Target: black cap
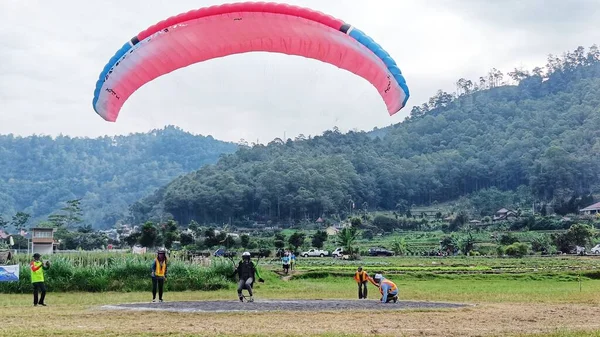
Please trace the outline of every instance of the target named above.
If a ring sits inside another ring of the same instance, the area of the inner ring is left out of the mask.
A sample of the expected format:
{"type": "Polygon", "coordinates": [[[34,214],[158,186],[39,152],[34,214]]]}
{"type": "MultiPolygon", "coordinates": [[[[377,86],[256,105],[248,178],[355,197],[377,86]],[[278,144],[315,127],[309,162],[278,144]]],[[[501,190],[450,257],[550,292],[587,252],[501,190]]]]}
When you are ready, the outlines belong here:
{"type": "Polygon", "coordinates": [[[38,253],[36,253],[32,256],[35,258],[38,258],[42,256],[38,253]]]}

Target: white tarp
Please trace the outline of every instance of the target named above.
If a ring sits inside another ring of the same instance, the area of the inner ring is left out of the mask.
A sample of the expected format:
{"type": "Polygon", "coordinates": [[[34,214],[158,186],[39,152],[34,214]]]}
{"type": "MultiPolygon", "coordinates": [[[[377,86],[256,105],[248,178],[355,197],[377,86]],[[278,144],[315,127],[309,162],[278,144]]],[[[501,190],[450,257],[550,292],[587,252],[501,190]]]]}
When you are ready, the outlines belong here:
{"type": "Polygon", "coordinates": [[[146,247],[144,247],[134,246],[132,249],[132,253],[135,254],[145,254],[147,250],[146,247]]]}
{"type": "Polygon", "coordinates": [[[0,266],[0,282],[6,282],[19,281],[19,266],[18,264],[16,265],[12,265],[0,266]]]}

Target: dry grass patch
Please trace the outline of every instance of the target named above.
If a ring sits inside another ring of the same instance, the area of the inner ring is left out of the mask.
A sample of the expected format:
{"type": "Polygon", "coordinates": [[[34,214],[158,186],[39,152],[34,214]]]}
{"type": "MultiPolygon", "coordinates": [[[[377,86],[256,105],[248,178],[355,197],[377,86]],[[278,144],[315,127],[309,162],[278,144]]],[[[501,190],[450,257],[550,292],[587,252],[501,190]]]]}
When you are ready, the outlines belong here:
{"type": "MultiPolygon", "coordinates": [[[[17,309],[9,307],[0,308],[3,321],[0,330],[1,336],[29,336],[33,334],[47,336],[190,336],[194,335],[211,336],[340,336],[348,335],[415,336],[490,336],[556,332],[561,331],[589,331],[600,330],[600,322],[594,319],[600,307],[578,304],[484,303],[471,308],[409,311],[313,313],[306,312],[250,313],[187,313],[116,311],[104,310],[95,305],[83,304],[61,304],[46,308],[23,307],[17,309]]],[[[94,302],[93,296],[104,296],[100,294],[79,294],[82,303],[94,302]]],[[[178,293],[176,297],[189,297],[194,293],[178,293]]],[[[117,295],[108,293],[109,298],[117,295]]],[[[133,298],[137,294],[128,294],[133,298]]]]}

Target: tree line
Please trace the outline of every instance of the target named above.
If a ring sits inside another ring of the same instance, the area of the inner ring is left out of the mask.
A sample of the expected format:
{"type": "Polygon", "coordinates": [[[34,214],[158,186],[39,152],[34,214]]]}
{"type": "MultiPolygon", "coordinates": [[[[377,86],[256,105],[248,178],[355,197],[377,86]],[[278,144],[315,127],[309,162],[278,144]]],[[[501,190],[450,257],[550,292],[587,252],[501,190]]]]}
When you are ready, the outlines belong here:
{"type": "Polygon", "coordinates": [[[198,169],[203,165],[216,162],[221,154],[235,151],[237,144],[218,141],[209,136],[196,136],[171,125],[161,129],[121,136],[106,136],[93,139],[63,136],[53,137],[36,135],[25,137],[11,135],[0,135],[0,215],[10,219],[19,212],[29,214],[31,223],[44,221],[67,200],[80,199],[85,212],[84,221],[96,228],[110,227],[127,215],[129,205],[180,175],[198,169]]]}
{"type": "MultiPolygon", "coordinates": [[[[130,206],[130,222],[141,223],[147,220],[171,217],[181,223],[197,222],[220,224],[226,223],[245,224],[259,222],[297,223],[314,220],[321,216],[343,219],[361,209],[406,211],[415,205],[428,205],[477,195],[488,191],[511,192],[510,203],[518,207],[531,207],[532,203],[548,205],[549,210],[568,204],[570,199],[593,201],[592,193],[599,190],[598,177],[600,158],[591,154],[600,152],[600,54],[595,45],[586,52],[580,47],[560,58],[550,55],[547,66],[530,71],[516,70],[508,74],[517,84],[503,83],[504,75],[495,69],[478,84],[461,79],[458,93],[438,93],[424,105],[414,108],[407,120],[383,131],[377,129],[377,137],[365,132],[342,133],[336,128],[315,137],[300,136],[293,140],[276,139],[268,144],[241,145],[235,153],[224,156],[214,165],[208,165],[192,173],[179,177],[153,194],[130,206]]],[[[492,210],[479,202],[478,215],[493,215],[492,210]]]]}

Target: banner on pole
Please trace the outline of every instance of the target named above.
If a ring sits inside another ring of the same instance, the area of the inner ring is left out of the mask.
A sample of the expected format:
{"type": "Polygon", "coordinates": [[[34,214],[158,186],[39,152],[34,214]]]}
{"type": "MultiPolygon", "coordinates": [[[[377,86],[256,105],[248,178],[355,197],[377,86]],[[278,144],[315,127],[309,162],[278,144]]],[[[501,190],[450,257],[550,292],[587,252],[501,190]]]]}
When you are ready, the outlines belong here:
{"type": "Polygon", "coordinates": [[[12,265],[0,266],[0,282],[8,282],[19,281],[19,266],[18,264],[16,265],[12,265]]]}

